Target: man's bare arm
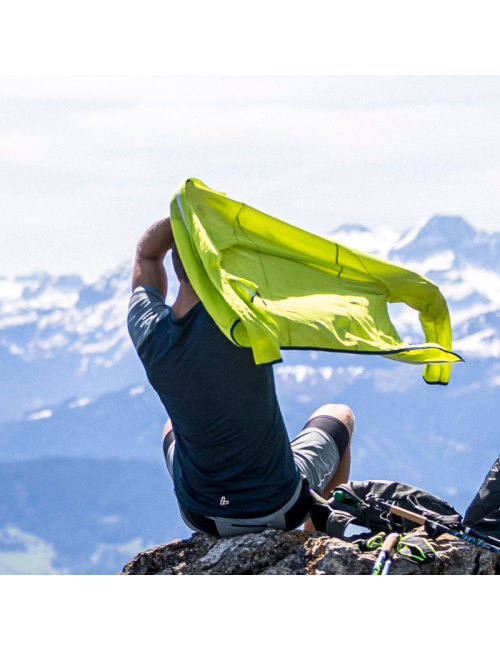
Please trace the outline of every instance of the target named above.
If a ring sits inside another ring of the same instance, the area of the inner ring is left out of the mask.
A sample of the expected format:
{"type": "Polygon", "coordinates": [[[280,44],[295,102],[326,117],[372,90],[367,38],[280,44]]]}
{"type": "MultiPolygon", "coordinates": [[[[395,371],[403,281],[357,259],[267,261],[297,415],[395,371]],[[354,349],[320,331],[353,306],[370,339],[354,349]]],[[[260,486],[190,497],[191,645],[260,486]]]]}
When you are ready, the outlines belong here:
{"type": "Polygon", "coordinates": [[[158,221],[149,228],[144,234],[138,244],[132,278],[132,291],[142,285],[151,285],[161,291],[165,297],[167,294],[167,276],[163,262],[167,252],[171,249],[174,242],[170,217],[158,221]]]}

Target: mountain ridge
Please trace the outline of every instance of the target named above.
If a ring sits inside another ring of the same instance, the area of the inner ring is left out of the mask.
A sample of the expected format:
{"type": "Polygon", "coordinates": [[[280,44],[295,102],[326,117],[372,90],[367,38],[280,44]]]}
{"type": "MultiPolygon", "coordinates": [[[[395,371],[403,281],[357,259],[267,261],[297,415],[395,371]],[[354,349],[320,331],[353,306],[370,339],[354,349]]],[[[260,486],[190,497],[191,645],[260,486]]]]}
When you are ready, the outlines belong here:
{"type": "MultiPolygon", "coordinates": [[[[52,276],[43,272],[0,281],[0,361],[4,369],[0,400],[0,422],[22,417],[23,413],[71,398],[93,397],[137,383],[143,378],[126,329],[126,314],[130,291],[131,262],[124,262],[89,285],[76,275],[52,276]],[[20,388],[28,385],[32,388],[29,395],[20,388]],[[21,386],[12,384],[12,377],[17,378],[21,386]]],[[[448,302],[454,333],[456,351],[470,358],[500,358],[500,233],[489,234],[476,230],[461,217],[434,216],[412,231],[401,234],[383,225],[372,231],[365,226],[344,224],[331,232],[330,237],[357,249],[374,253],[426,275],[439,285],[448,302]],[[460,233],[470,233],[468,241],[461,241],[460,233]]],[[[422,334],[417,313],[403,305],[389,305],[391,317],[401,336],[412,342],[422,341],[422,334]]],[[[167,267],[170,283],[167,302],[173,303],[178,285],[168,256],[167,267]]]]}

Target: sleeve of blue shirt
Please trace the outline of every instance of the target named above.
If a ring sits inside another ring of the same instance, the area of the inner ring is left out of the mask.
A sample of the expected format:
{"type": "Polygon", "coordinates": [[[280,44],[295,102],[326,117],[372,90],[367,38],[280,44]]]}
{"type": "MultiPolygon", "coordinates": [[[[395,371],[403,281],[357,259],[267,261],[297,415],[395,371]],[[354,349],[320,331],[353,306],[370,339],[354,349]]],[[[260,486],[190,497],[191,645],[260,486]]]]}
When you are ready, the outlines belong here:
{"type": "Polygon", "coordinates": [[[159,321],[167,316],[169,312],[169,307],[165,304],[163,294],[156,288],[149,285],[136,287],[131,297],[129,305],[128,318],[128,330],[135,348],[138,350],[147,338],[153,333],[156,326],[159,321]]]}

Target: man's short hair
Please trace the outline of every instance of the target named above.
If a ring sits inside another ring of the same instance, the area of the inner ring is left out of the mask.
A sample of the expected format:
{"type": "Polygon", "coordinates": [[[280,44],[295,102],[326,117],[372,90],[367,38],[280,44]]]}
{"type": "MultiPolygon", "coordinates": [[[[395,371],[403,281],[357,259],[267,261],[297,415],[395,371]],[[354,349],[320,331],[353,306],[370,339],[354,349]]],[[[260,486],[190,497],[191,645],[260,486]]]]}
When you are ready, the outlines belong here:
{"type": "Polygon", "coordinates": [[[179,281],[189,283],[189,280],[183,265],[178,251],[175,242],[172,247],[172,258],[174,270],[176,274],[179,281]]]}

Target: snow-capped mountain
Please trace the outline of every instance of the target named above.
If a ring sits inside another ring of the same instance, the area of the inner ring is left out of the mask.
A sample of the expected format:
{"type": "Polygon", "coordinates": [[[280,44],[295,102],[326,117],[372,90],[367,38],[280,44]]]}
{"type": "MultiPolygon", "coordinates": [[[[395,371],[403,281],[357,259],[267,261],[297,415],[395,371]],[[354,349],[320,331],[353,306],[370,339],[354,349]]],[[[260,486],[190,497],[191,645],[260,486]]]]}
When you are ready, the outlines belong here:
{"type": "MultiPolygon", "coordinates": [[[[151,471],[140,463],[161,463],[161,431],[167,414],[149,385],[126,330],[126,316],[130,290],[131,263],[125,263],[90,285],[77,276],[53,277],[44,273],[0,280],[0,459],[13,475],[0,520],[0,561],[2,557],[2,526],[12,526],[53,544],[59,556],[75,556],[68,565],[77,572],[82,561],[60,536],[63,529],[72,540],[74,524],[65,521],[69,506],[62,498],[63,485],[79,497],[84,479],[85,502],[101,498],[107,503],[101,518],[106,524],[84,519],[93,535],[84,565],[84,572],[119,571],[120,549],[142,535],[144,526],[130,509],[137,487],[151,471]],[[107,512],[108,495],[102,495],[112,473],[119,485],[114,511],[107,512]],[[111,570],[97,563],[95,547],[109,549],[111,570]],[[111,531],[118,514],[130,524],[119,534],[111,531]],[[33,504],[44,494],[55,494],[34,516],[33,504]],[[69,481],[80,461],[82,477],[69,481]],[[33,503],[24,499],[29,482],[33,503]],[[46,533],[48,520],[52,521],[52,538],[46,533]],[[122,473],[128,478],[135,467],[136,479],[122,479],[122,473]],[[33,471],[38,472],[37,480],[28,481],[33,471]]],[[[328,235],[333,239],[423,273],[438,284],[448,301],[454,332],[454,349],[465,357],[466,364],[455,364],[449,386],[428,386],[421,379],[421,368],[378,357],[305,351],[285,351],[283,363],[275,366],[277,392],[290,436],[295,437],[315,407],[331,401],[350,404],[356,416],[352,471],[353,479],[386,478],[418,485],[452,501],[463,513],[500,449],[497,422],[500,417],[500,235],[477,231],[460,217],[434,217],[405,234],[383,227],[371,230],[361,226],[341,226],[328,235]]],[[[416,342],[422,335],[417,314],[405,306],[390,305],[391,316],[402,338],[416,342]]],[[[158,489],[168,494],[169,525],[182,527],[164,467],[159,482],[141,497],[140,509],[157,498],[158,489]]],[[[174,282],[169,289],[168,302],[174,300],[178,284],[174,282]]],[[[175,278],[168,259],[169,279],[175,278]]],[[[175,535],[187,536],[187,528],[175,535]]]]}
{"type": "MultiPolygon", "coordinates": [[[[14,419],[26,412],[43,412],[45,405],[69,399],[94,398],[103,393],[124,388],[142,380],[144,375],[130,342],[126,328],[126,314],[130,291],[131,263],[125,263],[88,286],[77,276],[52,277],[46,273],[14,278],[0,278],[0,352],[1,374],[0,421],[14,419]]],[[[386,258],[426,275],[438,284],[448,301],[455,335],[454,349],[468,358],[496,359],[500,357],[500,233],[490,234],[476,230],[461,217],[437,216],[403,234],[385,226],[370,230],[363,226],[347,225],[337,228],[329,236],[346,245],[386,258]]],[[[390,305],[391,315],[401,336],[410,341],[419,341],[422,335],[416,312],[402,305],[390,305]]],[[[168,299],[172,301],[178,289],[175,280],[170,286],[168,299]]],[[[344,361],[337,358],[331,364],[344,366],[344,361]]],[[[169,278],[175,277],[169,267],[169,278]]]]}
{"type": "Polygon", "coordinates": [[[126,263],[111,274],[87,287],[79,276],[65,276],[54,278],[45,273],[39,273],[10,280],[0,279],[0,326],[2,347],[27,362],[43,358],[48,359],[58,355],[61,351],[78,353],[81,358],[108,365],[119,360],[123,354],[123,342],[120,333],[123,328],[123,304],[130,275],[130,267],[126,263]]]}
{"type": "MultiPolygon", "coordinates": [[[[358,226],[344,226],[330,233],[330,237],[349,246],[386,258],[426,276],[438,285],[448,302],[454,335],[454,349],[468,358],[499,358],[500,351],[500,232],[490,234],[476,230],[461,217],[453,216],[436,216],[401,235],[390,229],[383,228],[373,231],[358,226]]],[[[421,336],[417,312],[402,306],[394,305],[390,307],[395,326],[403,337],[414,340],[421,336]]]]}
{"type": "MultiPolygon", "coordinates": [[[[25,411],[40,408],[47,403],[55,403],[68,398],[86,396],[95,397],[103,393],[121,388],[143,377],[126,328],[126,317],[130,291],[132,264],[128,261],[88,286],[77,276],[52,277],[44,272],[15,278],[0,278],[0,362],[2,369],[0,377],[1,398],[0,421],[16,418],[25,411]]],[[[169,289],[169,300],[175,297],[178,285],[171,267],[168,274],[173,280],[169,289]]]]}

